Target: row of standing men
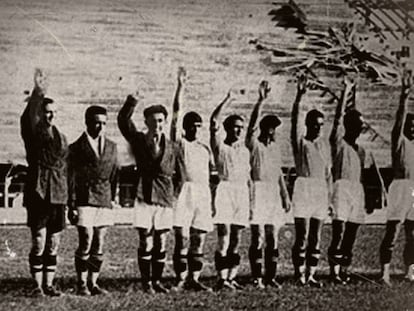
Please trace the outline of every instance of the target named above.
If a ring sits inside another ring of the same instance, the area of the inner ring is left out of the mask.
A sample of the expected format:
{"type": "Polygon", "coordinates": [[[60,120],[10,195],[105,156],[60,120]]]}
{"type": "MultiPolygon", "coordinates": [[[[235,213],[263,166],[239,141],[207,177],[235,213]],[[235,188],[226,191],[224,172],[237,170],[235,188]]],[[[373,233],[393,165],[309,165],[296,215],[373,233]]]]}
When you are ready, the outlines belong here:
{"type": "MultiPolygon", "coordinates": [[[[348,271],[358,228],[366,216],[363,182],[360,171],[374,159],[356,142],[364,128],[364,119],[356,108],[347,104],[354,95],[356,85],[345,77],[342,98],[338,102],[328,146],[322,136],[325,115],[317,109],[308,110],[304,123],[306,130],[302,135],[300,103],[311,82],[303,75],[298,78],[296,97],[292,106],[291,125],[291,141],[297,175],[291,200],[281,170],[282,161],[276,133],[281,121],[276,114],[261,116],[262,107],[271,89],[265,80],[259,86],[258,99],[253,109],[244,140],[243,138],[244,118],[237,114],[228,115],[223,122],[224,139],[220,139],[221,111],[236,98],[231,90],[213,112],[210,119],[210,147],[198,140],[202,119],[196,111],[187,112],[182,119],[183,135],[179,135],[180,94],[186,81],[186,71],[181,68],[178,73],[178,83],[173,104],[170,139],[165,136],[167,109],[161,105],[153,105],[143,110],[147,132],[138,131],[132,118],[140,94],[129,95],[118,115],[118,125],[122,134],[129,143],[137,164],[139,177],[134,222],[139,234],[138,259],[143,291],[150,293],[169,291],[161,282],[166,256],[167,233],[174,227],[175,241],[173,263],[177,281],[172,290],[212,290],[199,281],[203,265],[203,249],[206,233],[212,231],[215,223],[218,235],[215,264],[218,275],[216,290],[241,288],[236,279],[240,262],[239,247],[242,229],[250,225],[251,241],[248,253],[254,285],[261,289],[266,286],[281,287],[276,280],[278,256],[278,232],[285,223],[285,214],[292,208],[295,230],[292,258],[298,285],[321,287],[322,283],[315,277],[320,253],[320,241],[323,221],[329,214],[332,218],[332,238],[328,253],[332,281],[345,285],[350,279],[348,271]],[[209,183],[214,170],[218,186],[212,192],[209,183]]],[[[107,292],[96,284],[103,261],[103,245],[107,227],[112,225],[117,183],[117,145],[104,136],[108,113],[104,107],[95,105],[87,108],[85,115],[86,131],[69,147],[65,137],[54,124],[57,106],[53,99],[46,97],[47,77],[41,70],[35,70],[35,85],[21,119],[21,132],[25,145],[28,169],[24,200],[32,236],[32,246],[29,256],[30,269],[36,284],[33,294],[56,296],[61,294],[53,285],[60,234],[65,227],[66,205],[70,222],[77,225],[79,242],[75,255],[75,267],[77,274],[77,294],[82,295],[97,295],[107,292]]],[[[411,72],[405,72],[402,78],[402,90],[392,134],[392,160],[394,179],[388,191],[382,189],[388,200],[386,232],[380,248],[381,281],[391,286],[389,264],[401,224],[405,222],[406,241],[404,255],[408,279],[414,282],[414,142],[414,115],[406,111],[412,84],[411,72]]]]}

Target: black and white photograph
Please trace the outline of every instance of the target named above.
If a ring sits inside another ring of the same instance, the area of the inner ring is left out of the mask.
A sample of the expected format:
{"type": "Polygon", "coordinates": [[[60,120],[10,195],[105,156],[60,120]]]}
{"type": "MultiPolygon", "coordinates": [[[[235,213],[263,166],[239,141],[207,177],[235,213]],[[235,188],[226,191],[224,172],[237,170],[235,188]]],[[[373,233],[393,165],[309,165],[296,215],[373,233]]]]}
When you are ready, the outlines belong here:
{"type": "Polygon", "coordinates": [[[414,311],[414,2],[410,0],[72,0],[0,0],[0,310],[389,310],[414,311]]]}

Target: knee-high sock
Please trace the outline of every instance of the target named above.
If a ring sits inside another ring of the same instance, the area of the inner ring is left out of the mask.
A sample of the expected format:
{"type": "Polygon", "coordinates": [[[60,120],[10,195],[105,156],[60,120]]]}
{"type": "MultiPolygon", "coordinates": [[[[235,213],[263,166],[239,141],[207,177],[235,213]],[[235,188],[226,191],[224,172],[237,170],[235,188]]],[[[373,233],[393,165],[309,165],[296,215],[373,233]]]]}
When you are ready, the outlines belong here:
{"type": "Polygon", "coordinates": [[[404,249],[403,254],[404,262],[406,266],[410,266],[410,265],[414,264],[414,221],[412,220],[406,220],[405,225],[405,236],[406,240],[404,249]]]}
{"type": "Polygon", "coordinates": [[[178,253],[175,253],[173,256],[173,266],[177,279],[182,280],[185,278],[185,273],[187,270],[187,255],[178,253]]]}
{"type": "Polygon", "coordinates": [[[48,254],[44,254],[43,258],[43,262],[44,264],[43,268],[44,286],[48,286],[46,287],[52,286],[56,270],[57,260],[57,256],[55,255],[48,254]]]}
{"type": "Polygon", "coordinates": [[[251,246],[249,249],[249,258],[251,270],[252,277],[255,278],[261,278],[262,276],[262,268],[263,264],[262,263],[263,253],[261,248],[259,249],[256,248],[251,246]]]}
{"type": "Polygon", "coordinates": [[[341,247],[342,258],[342,262],[341,265],[346,267],[350,265],[352,261],[353,253],[352,254],[353,246],[356,238],[358,227],[359,229],[359,224],[350,222],[346,222],[345,224],[345,228],[344,235],[341,247]]]}
{"type": "Polygon", "coordinates": [[[88,263],[87,261],[89,257],[89,255],[87,256],[81,256],[76,253],[75,254],[75,268],[77,275],[78,281],[78,285],[82,285],[86,286],[87,278],[88,267],[88,263]]]}
{"type": "Polygon", "coordinates": [[[37,273],[43,272],[43,256],[38,256],[31,253],[30,255],[29,253],[29,259],[30,271],[33,277],[37,273]]]}
{"type": "Polygon", "coordinates": [[[192,277],[193,277],[196,281],[202,269],[203,265],[203,258],[204,254],[202,253],[189,253],[188,256],[188,263],[189,271],[192,277]]]}
{"type": "Polygon", "coordinates": [[[229,268],[229,279],[233,279],[236,277],[239,265],[240,265],[240,255],[237,253],[229,253],[228,252],[227,257],[229,268]]]}
{"type": "Polygon", "coordinates": [[[341,258],[342,258],[340,250],[340,245],[342,240],[343,230],[343,221],[337,220],[333,220],[332,223],[332,236],[330,245],[328,249],[328,261],[331,268],[331,274],[332,272],[333,266],[336,266],[341,264],[341,258]]]}
{"type": "Polygon", "coordinates": [[[277,263],[279,255],[279,253],[278,249],[269,248],[265,248],[265,277],[266,281],[270,281],[274,279],[276,277],[277,267],[277,263]]]}
{"type": "Polygon", "coordinates": [[[141,279],[142,283],[146,283],[150,282],[151,278],[151,261],[152,255],[151,257],[151,252],[147,252],[144,250],[138,249],[138,263],[141,275],[141,279]]]}
{"type": "Polygon", "coordinates": [[[101,268],[103,261],[103,254],[91,254],[88,261],[88,270],[91,272],[99,272],[101,268]]]}
{"type": "Polygon", "coordinates": [[[227,274],[229,266],[228,263],[227,256],[223,256],[219,251],[216,251],[215,254],[215,266],[216,270],[221,278],[226,278],[228,277],[224,274],[227,274]]]}
{"type": "Polygon", "coordinates": [[[43,270],[46,272],[55,272],[56,270],[57,260],[57,256],[55,255],[48,254],[44,254],[43,259],[43,270]]]}
{"type": "Polygon", "coordinates": [[[166,258],[166,252],[164,251],[160,252],[156,251],[158,252],[153,251],[152,254],[152,281],[156,282],[161,280],[164,267],[166,258]]]}
{"type": "Polygon", "coordinates": [[[396,238],[398,234],[400,223],[399,221],[387,221],[386,226],[385,234],[380,247],[380,262],[382,266],[391,262],[392,254],[395,246],[396,238]]]}
{"type": "Polygon", "coordinates": [[[307,224],[307,220],[302,218],[295,218],[295,235],[296,233],[295,243],[292,249],[292,259],[295,270],[296,277],[299,273],[299,267],[304,266],[306,257],[306,244],[307,224]]]}

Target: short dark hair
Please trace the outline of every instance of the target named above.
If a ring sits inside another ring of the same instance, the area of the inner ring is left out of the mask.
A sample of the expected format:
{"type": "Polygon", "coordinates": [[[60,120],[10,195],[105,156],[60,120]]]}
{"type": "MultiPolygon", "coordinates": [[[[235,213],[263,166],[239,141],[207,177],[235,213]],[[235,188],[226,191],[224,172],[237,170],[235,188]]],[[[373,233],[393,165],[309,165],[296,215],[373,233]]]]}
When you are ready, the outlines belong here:
{"type": "Polygon", "coordinates": [[[259,125],[261,131],[266,130],[270,128],[277,128],[282,123],[279,117],[275,115],[267,115],[263,117],[260,122],[259,125]]]}
{"type": "Polygon", "coordinates": [[[143,114],[144,114],[144,118],[146,119],[150,116],[156,113],[160,113],[164,114],[165,118],[167,118],[168,114],[167,110],[166,109],[163,105],[153,105],[144,109],[143,114]]]}
{"type": "Polygon", "coordinates": [[[224,128],[226,131],[230,129],[234,124],[234,122],[238,120],[244,122],[244,120],[242,116],[235,114],[229,116],[224,120],[223,124],[224,128]]]}
{"type": "Polygon", "coordinates": [[[318,110],[316,109],[312,109],[306,114],[305,123],[306,126],[310,126],[313,123],[319,118],[324,118],[324,114],[318,110]]]}
{"type": "Polygon", "coordinates": [[[202,118],[197,112],[191,111],[187,113],[186,113],[183,119],[183,127],[184,129],[191,125],[195,123],[202,123],[202,118]]]}
{"type": "Polygon", "coordinates": [[[354,109],[350,109],[349,111],[348,109],[344,115],[343,124],[344,122],[344,127],[346,127],[353,126],[357,120],[359,122],[362,115],[358,110],[354,109]]]}
{"type": "Polygon", "coordinates": [[[85,121],[88,122],[93,116],[98,115],[107,115],[107,109],[104,107],[96,105],[92,105],[87,108],[85,112],[85,121]]]}

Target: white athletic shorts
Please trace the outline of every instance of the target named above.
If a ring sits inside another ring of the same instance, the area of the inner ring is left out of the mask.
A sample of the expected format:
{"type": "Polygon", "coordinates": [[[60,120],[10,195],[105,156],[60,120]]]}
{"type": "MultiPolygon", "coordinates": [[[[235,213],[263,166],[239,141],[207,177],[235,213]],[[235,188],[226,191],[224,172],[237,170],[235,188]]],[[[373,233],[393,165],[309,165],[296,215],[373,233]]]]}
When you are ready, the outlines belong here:
{"type": "Polygon", "coordinates": [[[295,182],[292,200],[293,210],[293,216],[296,218],[314,218],[323,220],[327,217],[329,204],[328,201],[328,187],[326,181],[321,179],[313,178],[298,177],[295,182]]]}
{"type": "Polygon", "coordinates": [[[178,197],[176,205],[174,209],[174,220],[173,225],[176,227],[183,227],[186,233],[190,227],[208,232],[213,231],[211,192],[208,184],[204,184],[191,182],[185,182],[178,197]]]}
{"type": "Polygon", "coordinates": [[[171,229],[173,224],[173,209],[170,207],[165,207],[158,205],[151,205],[141,202],[136,201],[134,209],[134,226],[138,228],[152,229],[157,230],[171,229]]]}
{"type": "Polygon", "coordinates": [[[410,220],[414,220],[414,181],[405,179],[396,179],[392,181],[389,190],[388,197],[387,216],[387,220],[397,220],[401,221],[410,220]]]}
{"type": "Polygon", "coordinates": [[[255,225],[273,225],[279,227],[283,226],[286,222],[286,214],[283,208],[279,185],[274,183],[258,181],[252,181],[250,184],[250,199],[251,217],[250,224],[255,225]]]}
{"type": "Polygon", "coordinates": [[[77,207],[78,213],[78,219],[77,226],[88,227],[95,227],[110,226],[114,224],[114,214],[112,209],[104,207],[82,206],[77,207]]]}
{"type": "Polygon", "coordinates": [[[335,181],[333,191],[333,207],[335,215],[334,219],[356,223],[361,224],[365,222],[366,211],[365,210],[365,196],[363,187],[361,183],[356,181],[352,181],[343,179],[338,179],[340,180],[335,181]]]}
{"type": "Polygon", "coordinates": [[[247,182],[243,183],[226,181],[221,181],[218,186],[216,192],[215,203],[216,213],[212,221],[216,224],[231,224],[243,226],[247,226],[249,223],[249,190],[247,182]]]}

